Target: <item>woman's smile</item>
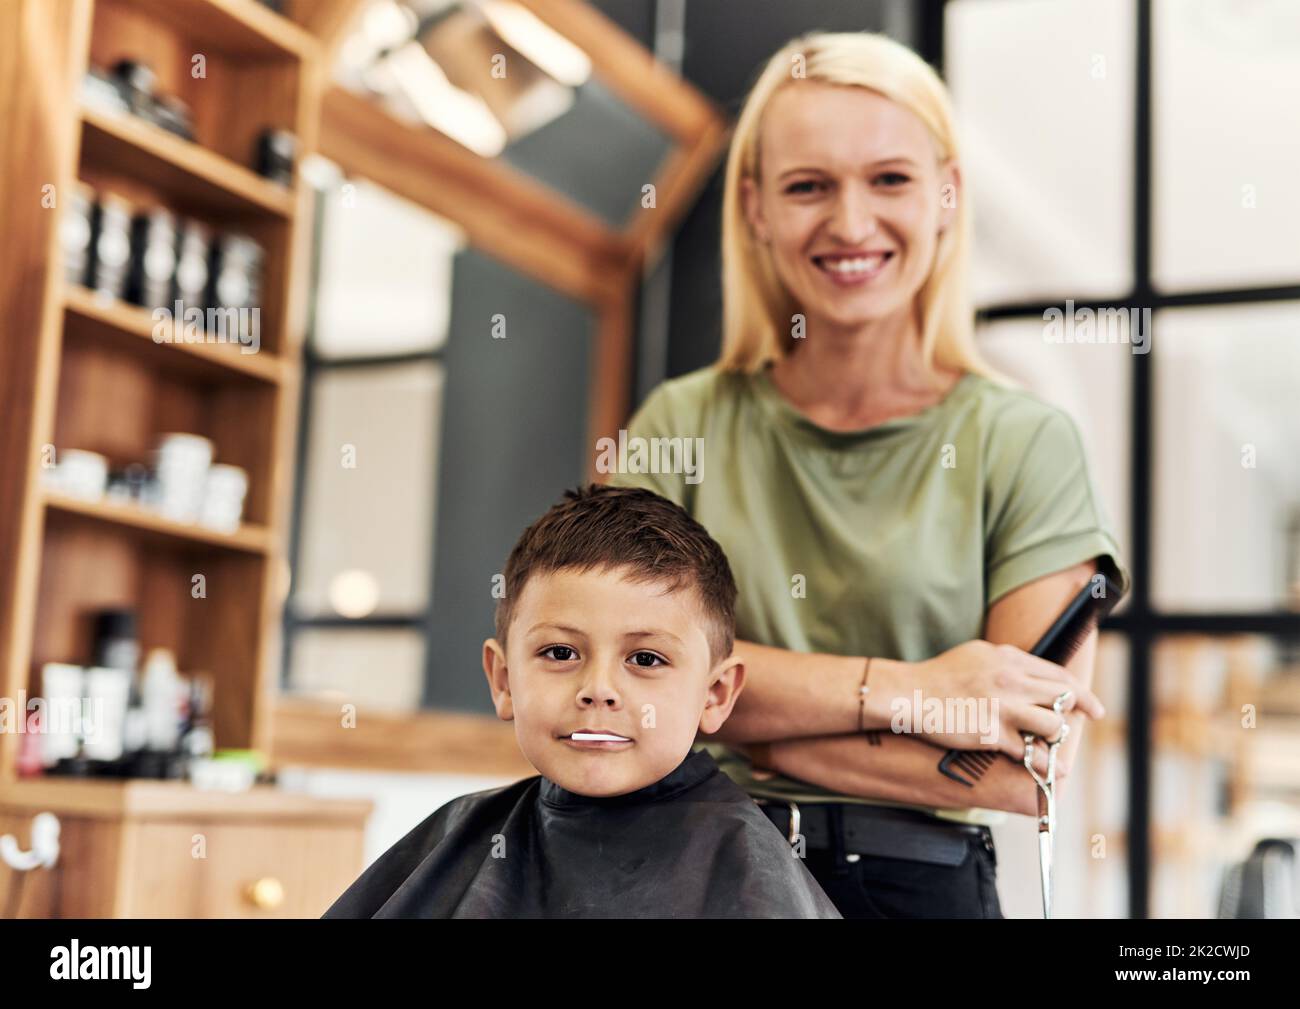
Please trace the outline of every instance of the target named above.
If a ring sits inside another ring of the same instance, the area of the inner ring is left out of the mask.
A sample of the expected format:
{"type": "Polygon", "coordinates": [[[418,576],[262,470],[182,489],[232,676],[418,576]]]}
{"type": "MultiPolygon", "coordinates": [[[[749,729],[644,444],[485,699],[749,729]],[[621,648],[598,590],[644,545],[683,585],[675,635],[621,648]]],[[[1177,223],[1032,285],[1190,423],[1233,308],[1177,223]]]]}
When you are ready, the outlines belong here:
{"type": "Polygon", "coordinates": [[[812,257],[812,262],[823,275],[838,287],[856,287],[872,282],[886,271],[894,258],[892,250],[872,253],[848,255],[844,254],[830,254],[812,257]]]}

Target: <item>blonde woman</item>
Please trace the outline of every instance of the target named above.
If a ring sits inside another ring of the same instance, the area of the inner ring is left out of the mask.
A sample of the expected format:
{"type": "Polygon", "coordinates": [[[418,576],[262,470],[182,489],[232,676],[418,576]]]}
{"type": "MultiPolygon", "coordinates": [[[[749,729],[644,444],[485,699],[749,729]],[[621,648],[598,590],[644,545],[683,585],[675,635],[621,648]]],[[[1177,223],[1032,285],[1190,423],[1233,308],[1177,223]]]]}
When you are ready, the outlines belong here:
{"type": "Polygon", "coordinates": [[[723,232],[724,340],[718,363],[655,388],[629,424],[630,437],[704,439],[700,476],[623,472],[613,482],[649,487],[684,506],[725,547],[739,586],[736,653],[745,660],[746,687],[728,724],[704,745],[798,845],[808,866],[845,917],[1001,917],[990,825],[1013,813],[1036,814],[1036,788],[1022,765],[1024,732],[1053,740],[1070,723],[1058,760],[1058,781],[1067,777],[1085,719],[1104,715],[1091,688],[1096,632],[1064,668],[1027,655],[1026,650],[1100,566],[1128,585],[1114,535],[1095,492],[1076,427],[1065,413],[1001,381],[976,351],[966,280],[972,226],[949,99],[941,81],[918,56],[884,36],[861,33],[816,33],[795,40],[771,57],[749,94],[735,129],[726,171],[723,232]],[[945,778],[936,767],[946,747],[1005,752],[972,786],[945,778]],[[1050,708],[1068,690],[1064,718],[1050,708]]]}

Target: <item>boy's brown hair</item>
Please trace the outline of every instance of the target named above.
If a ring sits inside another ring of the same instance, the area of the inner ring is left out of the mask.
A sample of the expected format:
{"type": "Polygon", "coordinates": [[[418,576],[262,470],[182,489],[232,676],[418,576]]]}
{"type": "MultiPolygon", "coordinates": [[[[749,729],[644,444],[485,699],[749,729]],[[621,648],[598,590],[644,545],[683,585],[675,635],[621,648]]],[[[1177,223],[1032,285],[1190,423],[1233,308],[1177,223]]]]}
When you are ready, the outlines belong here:
{"type": "Polygon", "coordinates": [[[514,606],[530,576],[569,568],[588,570],[601,567],[626,570],[628,578],[639,582],[666,581],[670,593],[685,587],[695,589],[707,621],[711,665],[730,655],[734,644],[734,618],[737,589],[726,556],[707,531],[680,506],[646,489],[593,485],[564,492],[564,498],[524,531],[509,556],[505,571],[505,595],[498,601],[495,617],[496,637],[504,649],[514,606]]]}

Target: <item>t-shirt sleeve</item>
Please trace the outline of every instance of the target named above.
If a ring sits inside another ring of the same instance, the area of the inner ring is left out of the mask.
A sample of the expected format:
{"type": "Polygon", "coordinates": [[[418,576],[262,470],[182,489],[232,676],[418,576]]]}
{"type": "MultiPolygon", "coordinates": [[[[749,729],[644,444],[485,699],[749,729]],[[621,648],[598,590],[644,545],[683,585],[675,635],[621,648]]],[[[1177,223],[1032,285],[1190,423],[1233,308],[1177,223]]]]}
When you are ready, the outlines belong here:
{"type": "Polygon", "coordinates": [[[994,430],[994,443],[990,448],[990,467],[986,487],[986,598],[989,605],[1007,593],[1033,580],[1099,557],[1110,558],[1112,573],[1127,593],[1130,578],[1120,554],[1115,534],[1093,483],[1081,438],[1073,419],[1063,411],[1037,403],[1032,410],[1014,410],[1014,416],[994,430]]]}

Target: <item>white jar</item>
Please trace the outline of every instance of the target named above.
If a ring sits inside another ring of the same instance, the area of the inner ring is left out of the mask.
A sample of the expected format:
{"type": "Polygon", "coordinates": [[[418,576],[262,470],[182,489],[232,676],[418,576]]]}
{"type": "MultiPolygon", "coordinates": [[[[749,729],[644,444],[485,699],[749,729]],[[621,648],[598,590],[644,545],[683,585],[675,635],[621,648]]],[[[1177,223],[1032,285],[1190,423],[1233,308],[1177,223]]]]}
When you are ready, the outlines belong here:
{"type": "Polygon", "coordinates": [[[230,533],[236,532],[240,526],[248,484],[248,474],[241,468],[224,464],[210,466],[206,477],[204,497],[198,521],[207,527],[230,533]]]}

